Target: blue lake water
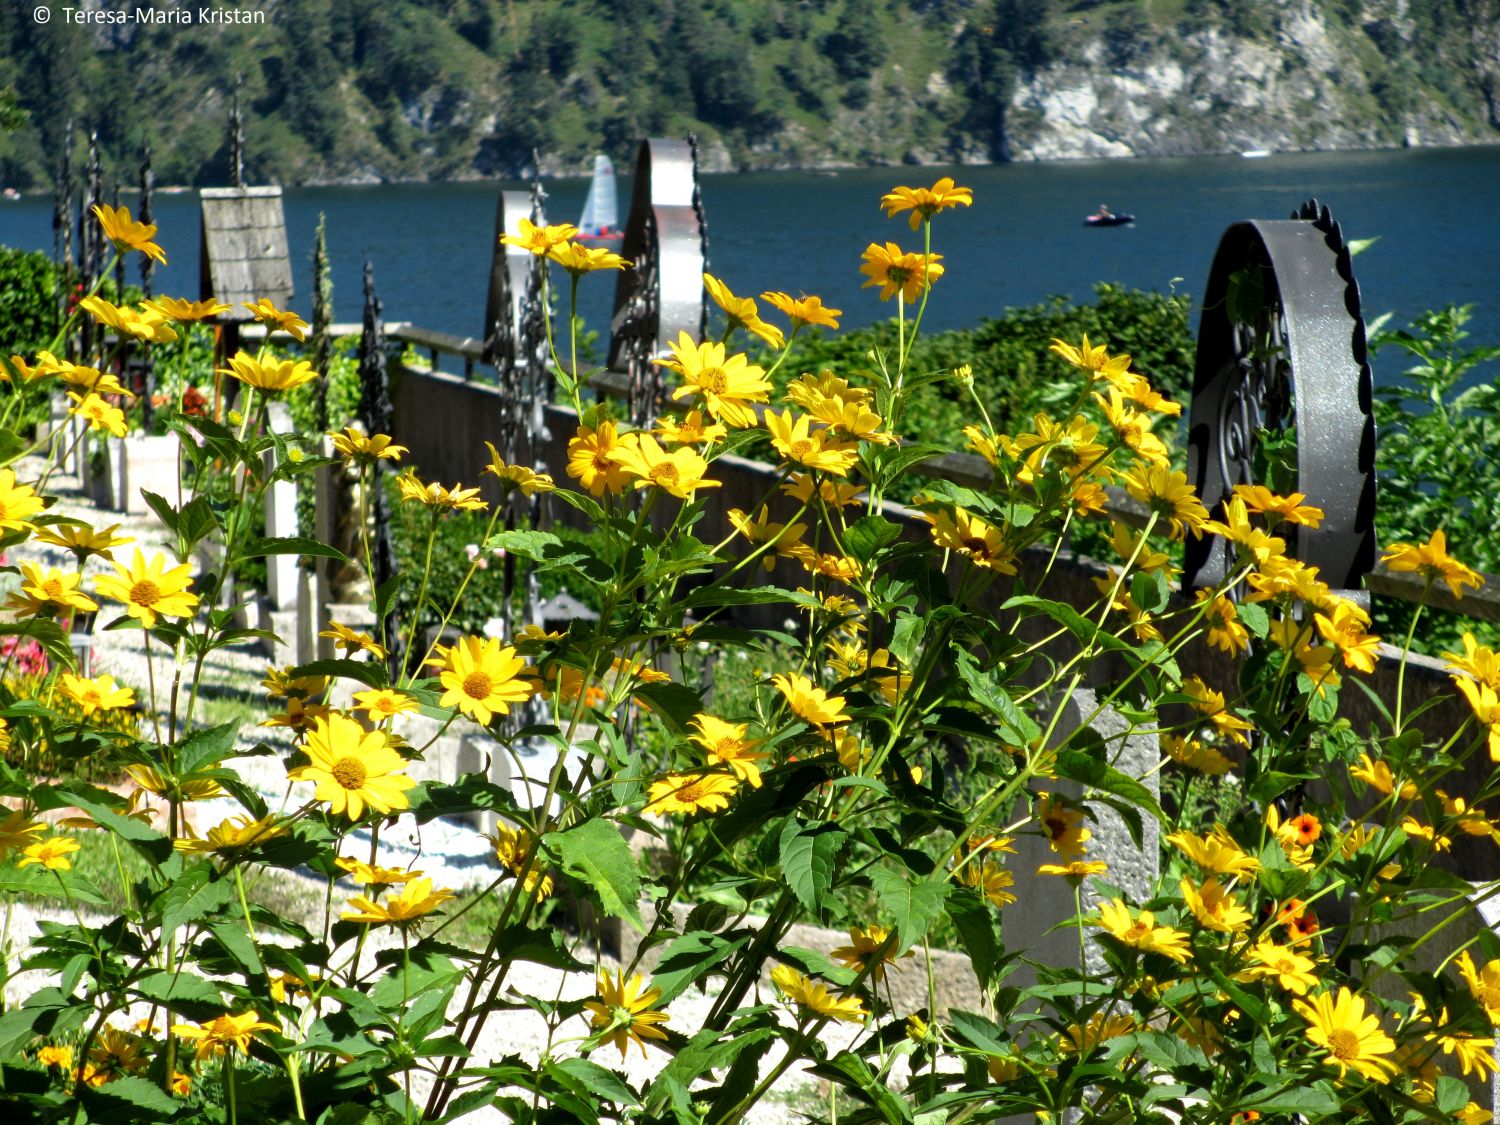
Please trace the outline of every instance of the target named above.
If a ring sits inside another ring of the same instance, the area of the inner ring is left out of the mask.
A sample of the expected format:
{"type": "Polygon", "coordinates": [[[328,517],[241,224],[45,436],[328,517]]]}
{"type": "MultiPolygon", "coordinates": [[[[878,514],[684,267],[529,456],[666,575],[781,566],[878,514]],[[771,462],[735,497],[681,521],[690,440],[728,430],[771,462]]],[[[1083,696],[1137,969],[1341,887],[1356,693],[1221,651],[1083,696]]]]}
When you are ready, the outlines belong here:
{"type": "MultiPolygon", "coordinates": [[[[939,216],[934,244],[948,270],[935,288],[926,323],[935,329],[971,325],[983,317],[1057,293],[1087,300],[1096,281],[1200,295],[1220,233],[1233,220],[1284,217],[1310,195],[1329,205],[1349,238],[1381,237],[1356,263],[1367,319],[1389,310],[1401,321],[1446,301],[1474,304],[1473,341],[1500,344],[1500,217],[1494,185],[1500,181],[1500,147],[1375,152],[1074,162],[952,169],[882,168],[838,172],[705,176],[702,189],[708,224],[711,269],[742,295],[769,289],[816,293],[845,312],[845,326],[868,323],[894,312],[861,286],[858,257],[868,242],[890,240],[918,250],[921,245],[902,219],[886,220],[876,201],[895,183],[929,183],[947,170],[974,189],[975,205],[939,216]],[[1089,229],[1080,221],[1101,202],[1138,217],[1132,227],[1089,229]]],[[[308,314],[313,234],[319,213],[325,213],[334,271],[336,320],[359,320],[361,263],[370,258],[388,317],[466,336],[480,333],[492,240],[496,191],[517,184],[467,183],[287,189],[286,211],[298,293],[293,306],[308,314]]],[[[158,195],[155,208],[170,266],[157,272],[156,292],[196,297],[199,239],[196,194],[158,195]]],[[[0,243],[35,249],[51,249],[51,200],[39,196],[0,205],[0,243]]],[[[613,293],[612,276],[585,278],[581,312],[592,326],[607,325],[613,293]]],[[[573,222],[581,211],[586,180],[550,182],[549,219],[573,222]]],[[[621,169],[621,190],[629,190],[629,169],[621,169]]]]}

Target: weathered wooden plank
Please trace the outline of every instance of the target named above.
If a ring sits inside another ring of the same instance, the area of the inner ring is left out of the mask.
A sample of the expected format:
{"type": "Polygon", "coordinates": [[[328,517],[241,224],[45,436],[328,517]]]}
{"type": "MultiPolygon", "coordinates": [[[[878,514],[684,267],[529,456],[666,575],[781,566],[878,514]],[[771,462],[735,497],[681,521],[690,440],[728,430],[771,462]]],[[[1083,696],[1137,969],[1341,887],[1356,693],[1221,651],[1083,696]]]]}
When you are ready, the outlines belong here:
{"type": "Polygon", "coordinates": [[[244,322],[250,315],[241,304],[266,298],[283,307],[290,301],[294,291],[281,190],[277,187],[213,188],[200,191],[202,221],[200,287],[202,297],[213,296],[233,307],[219,319],[226,322],[244,322]]]}

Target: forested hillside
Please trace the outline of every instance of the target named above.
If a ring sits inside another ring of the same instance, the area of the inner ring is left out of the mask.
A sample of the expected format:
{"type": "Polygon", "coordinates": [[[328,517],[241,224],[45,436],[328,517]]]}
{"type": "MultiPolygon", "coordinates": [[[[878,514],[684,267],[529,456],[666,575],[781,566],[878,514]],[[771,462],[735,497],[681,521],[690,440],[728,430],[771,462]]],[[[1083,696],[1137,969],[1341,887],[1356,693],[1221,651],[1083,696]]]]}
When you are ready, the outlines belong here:
{"type": "MultiPolygon", "coordinates": [[[[97,128],[114,168],[134,168],[142,141],[150,141],[163,183],[223,182],[227,156],[225,121],[237,80],[247,120],[247,172],[256,181],[309,182],[515,175],[539,152],[549,172],[580,170],[594,150],[623,156],[641,135],[698,133],[708,169],[936,162],[1493,141],[1500,138],[1500,0],[691,0],[241,0],[240,9],[266,13],[265,23],[252,26],[36,23],[31,3],[0,6],[0,62],[26,119],[0,142],[0,181],[26,188],[47,181],[55,170],[66,119],[97,128]]],[[[123,11],[138,5],[103,0],[101,7],[123,11]]],[[[174,0],[150,0],[160,10],[180,9],[174,0]]]]}

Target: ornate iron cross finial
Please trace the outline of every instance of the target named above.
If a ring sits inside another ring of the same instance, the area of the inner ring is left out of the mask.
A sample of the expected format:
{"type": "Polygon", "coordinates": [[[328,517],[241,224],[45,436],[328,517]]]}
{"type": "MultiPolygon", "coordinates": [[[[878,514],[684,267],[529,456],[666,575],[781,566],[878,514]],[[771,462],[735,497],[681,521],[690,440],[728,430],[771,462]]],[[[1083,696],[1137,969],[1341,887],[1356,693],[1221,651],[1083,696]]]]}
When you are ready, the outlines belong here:
{"type": "MultiPolygon", "coordinates": [[[[375,289],[372,264],[367,260],[363,270],[364,308],[358,367],[361,386],[359,416],[367,435],[391,434],[393,426],[393,411],[389,390],[386,347],[382,319],[382,305],[375,289]]],[[[384,462],[376,458],[371,477],[371,518],[373,522],[373,566],[377,597],[397,572],[390,521],[389,506],[383,481],[384,462]]],[[[404,655],[401,650],[399,623],[393,607],[387,617],[384,632],[393,676],[404,667],[404,655]]]]}
{"type": "Polygon", "coordinates": [[[244,171],[243,166],[244,144],[243,119],[240,107],[240,89],[242,82],[241,75],[236,77],[229,124],[229,170],[230,186],[239,188],[244,186],[244,171]]]}
{"type": "MultiPolygon", "coordinates": [[[[1320,527],[1277,531],[1289,540],[1289,554],[1319,569],[1320,577],[1343,595],[1368,604],[1360,584],[1376,560],[1373,390],[1358,288],[1338,223],[1313,199],[1286,221],[1241,222],[1228,227],[1220,243],[1204,296],[1188,437],[1188,476],[1206,505],[1219,514],[1236,484],[1261,484],[1279,492],[1299,491],[1326,513],[1320,527]]],[[[1224,539],[1206,537],[1186,543],[1184,588],[1214,585],[1227,575],[1232,564],[1224,539]]]]}
{"type": "Polygon", "coordinates": [[[638,155],[630,209],[621,252],[634,265],[617,279],[610,345],[609,368],[629,375],[629,405],[632,422],[644,426],[660,403],[664,391],[661,370],[654,362],[684,330],[694,339],[702,339],[705,315],[702,279],[705,243],[693,145],[686,141],[651,139],[642,142],[638,155]]]}

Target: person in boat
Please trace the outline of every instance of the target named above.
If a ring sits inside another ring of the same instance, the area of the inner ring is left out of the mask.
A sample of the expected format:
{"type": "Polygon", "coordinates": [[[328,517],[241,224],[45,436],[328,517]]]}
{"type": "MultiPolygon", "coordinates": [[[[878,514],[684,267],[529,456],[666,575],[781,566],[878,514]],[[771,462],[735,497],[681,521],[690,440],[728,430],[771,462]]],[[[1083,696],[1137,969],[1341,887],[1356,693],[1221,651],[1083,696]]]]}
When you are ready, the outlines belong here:
{"type": "Polygon", "coordinates": [[[1101,203],[1097,211],[1091,218],[1099,220],[1107,220],[1114,217],[1107,204],[1101,203]]]}

